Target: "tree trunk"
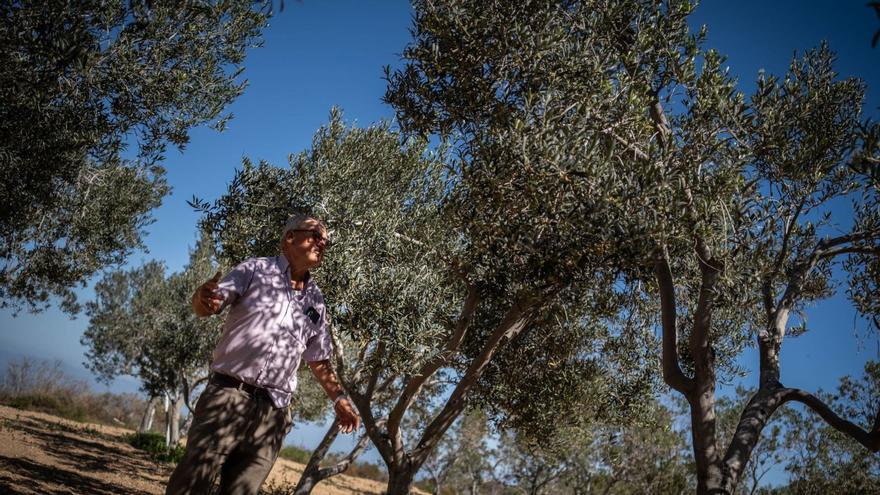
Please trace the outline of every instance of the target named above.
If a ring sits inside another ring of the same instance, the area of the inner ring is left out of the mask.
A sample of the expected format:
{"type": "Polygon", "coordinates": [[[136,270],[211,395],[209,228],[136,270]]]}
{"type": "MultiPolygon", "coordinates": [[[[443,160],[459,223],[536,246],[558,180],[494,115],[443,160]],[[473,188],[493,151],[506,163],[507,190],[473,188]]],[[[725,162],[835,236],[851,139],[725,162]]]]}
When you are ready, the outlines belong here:
{"type": "Polygon", "coordinates": [[[344,472],[365,449],[369,443],[369,439],[366,433],[361,436],[352,450],[342,459],[334,465],[323,468],[319,467],[321,461],[325,458],[330,446],[338,435],[338,420],[335,419],[310,458],[306,467],[299,481],[294,489],[293,495],[308,495],[318,483],[326,479],[344,472]]]}
{"type": "Polygon", "coordinates": [[[334,419],[318,446],[313,452],[293,492],[294,495],[306,495],[310,494],[315,485],[321,480],[319,477],[319,467],[320,463],[325,457],[330,447],[338,435],[338,420],[334,419]]]}
{"type": "Polygon", "coordinates": [[[178,393],[174,397],[173,402],[170,402],[166,415],[166,419],[168,422],[166,429],[166,439],[169,450],[174,446],[178,445],[180,441],[180,414],[184,402],[182,394],[178,393]]]}
{"type": "Polygon", "coordinates": [[[413,466],[409,461],[404,466],[394,470],[389,470],[389,478],[387,488],[387,495],[408,495],[411,493],[411,489],[417,469],[417,467],[413,466]]]}
{"type": "Polygon", "coordinates": [[[719,490],[725,482],[718,453],[716,438],[716,423],[714,407],[714,386],[697,396],[695,401],[690,401],[693,451],[697,470],[697,494],[718,493],[726,493],[719,490]]]}
{"type": "Polygon", "coordinates": [[[140,423],[138,428],[138,432],[143,433],[148,431],[151,429],[155,415],[155,411],[157,398],[151,396],[146,406],[140,423]]]}
{"type": "Polygon", "coordinates": [[[164,404],[165,426],[165,438],[166,446],[171,446],[171,428],[170,405],[169,396],[166,391],[164,398],[164,404]]]}

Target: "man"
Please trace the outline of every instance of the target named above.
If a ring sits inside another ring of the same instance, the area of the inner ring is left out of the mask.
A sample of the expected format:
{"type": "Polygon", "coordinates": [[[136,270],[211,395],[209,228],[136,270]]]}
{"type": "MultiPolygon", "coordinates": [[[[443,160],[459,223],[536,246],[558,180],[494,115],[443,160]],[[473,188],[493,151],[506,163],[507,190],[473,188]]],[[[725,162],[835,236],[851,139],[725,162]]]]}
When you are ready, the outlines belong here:
{"type": "Polygon", "coordinates": [[[329,362],[332,351],[323,297],[308,271],[320,264],[328,244],[327,230],[321,222],[309,216],[299,215],[290,218],[282,231],[280,256],[248,259],[237,266],[220,281],[220,271],[193,293],[192,306],[198,316],[217,314],[229,305],[223,333],[213,355],[210,379],[196,406],[184,456],[169,480],[166,494],[207,494],[219,474],[221,494],[256,494],[272,467],[292,422],[288,406],[296,385],[296,371],[302,358],[307,361],[315,377],[332,401],[342,431],[348,433],[358,429],[360,419],[338,382],[329,362]]]}

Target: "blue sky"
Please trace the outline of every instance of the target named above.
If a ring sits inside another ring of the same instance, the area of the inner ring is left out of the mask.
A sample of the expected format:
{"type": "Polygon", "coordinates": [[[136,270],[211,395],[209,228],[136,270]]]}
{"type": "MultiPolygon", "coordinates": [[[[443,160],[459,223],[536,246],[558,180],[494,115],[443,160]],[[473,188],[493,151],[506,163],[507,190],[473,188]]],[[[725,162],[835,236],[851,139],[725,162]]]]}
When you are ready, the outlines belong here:
{"type": "MultiPolygon", "coordinates": [[[[249,52],[244,75],[250,82],[245,94],[228,109],[236,116],[222,134],[203,128],[192,131],[190,143],[182,153],[170,151],[166,163],[173,192],[156,212],[146,240],[150,253],[138,253],[129,261],[135,265],[150,259],[163,259],[171,270],[179,270],[186,261],[189,247],[195,243],[195,227],[198,217],[185,202],[194,195],[210,201],[221,195],[243,156],[284,166],[288,155],[308,148],[315,130],[326,122],[331,106],[341,106],[347,120],[365,126],[394,114],[380,99],[385,90],[382,66],[400,64],[400,53],[410,37],[411,7],[403,1],[332,1],[285,1],[285,11],[272,18],[263,47],[249,52]]],[[[732,73],[738,76],[741,90],[749,92],[760,68],[779,75],[785,71],[794,53],[817,46],[824,38],[839,55],[836,67],[841,76],[859,76],[868,83],[866,114],[880,119],[880,47],[872,49],[869,42],[880,21],[864,1],[730,1],[706,0],[691,19],[695,30],[702,24],[709,25],[708,44],[727,56],[732,73]]],[[[843,298],[836,298],[811,309],[808,316],[813,331],[797,339],[788,339],[782,352],[784,384],[812,390],[833,388],[841,375],[859,373],[866,359],[880,359],[877,334],[855,331],[861,324],[843,298]]],[[[79,339],[87,323],[83,317],[73,320],[54,309],[35,315],[23,313],[14,318],[9,310],[0,310],[0,362],[20,355],[63,360],[73,372],[86,373],[80,364],[84,358],[79,339]]],[[[287,441],[309,445],[317,441],[313,428],[296,428],[287,441]]],[[[751,370],[757,366],[757,354],[748,350],[739,362],[751,370]]],[[[135,380],[120,380],[111,390],[135,390],[135,380]]],[[[84,300],[92,296],[89,288],[79,293],[84,300]]],[[[745,385],[754,385],[754,379],[745,379],[745,385]]]]}

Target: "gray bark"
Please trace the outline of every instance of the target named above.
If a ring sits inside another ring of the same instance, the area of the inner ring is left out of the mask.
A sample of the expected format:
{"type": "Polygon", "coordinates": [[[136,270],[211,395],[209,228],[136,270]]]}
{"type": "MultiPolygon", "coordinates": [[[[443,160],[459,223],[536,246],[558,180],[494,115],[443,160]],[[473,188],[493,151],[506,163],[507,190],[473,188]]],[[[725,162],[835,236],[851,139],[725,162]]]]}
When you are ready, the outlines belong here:
{"type": "Polygon", "coordinates": [[[334,419],[318,446],[313,452],[299,481],[293,491],[293,495],[308,495],[318,483],[333,476],[343,473],[366,448],[368,441],[368,437],[365,432],[359,439],[355,446],[345,457],[335,464],[321,469],[320,464],[325,457],[331,445],[338,435],[338,420],[334,419]]]}
{"type": "Polygon", "coordinates": [[[140,423],[138,428],[138,432],[142,433],[150,430],[152,426],[155,415],[155,411],[157,399],[156,397],[151,397],[147,403],[140,423]]]}

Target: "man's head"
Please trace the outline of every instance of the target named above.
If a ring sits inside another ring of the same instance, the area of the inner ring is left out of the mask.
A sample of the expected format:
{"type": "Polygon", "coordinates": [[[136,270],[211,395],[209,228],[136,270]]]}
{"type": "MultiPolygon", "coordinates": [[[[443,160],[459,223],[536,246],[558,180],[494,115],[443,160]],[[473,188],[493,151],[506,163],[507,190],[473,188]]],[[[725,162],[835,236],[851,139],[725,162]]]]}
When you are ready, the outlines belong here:
{"type": "Polygon", "coordinates": [[[328,231],[321,221],[308,215],[301,214],[290,217],[282,230],[281,241],[281,251],[295,269],[309,269],[320,265],[323,258],[323,253],[329,244],[328,231]]]}

